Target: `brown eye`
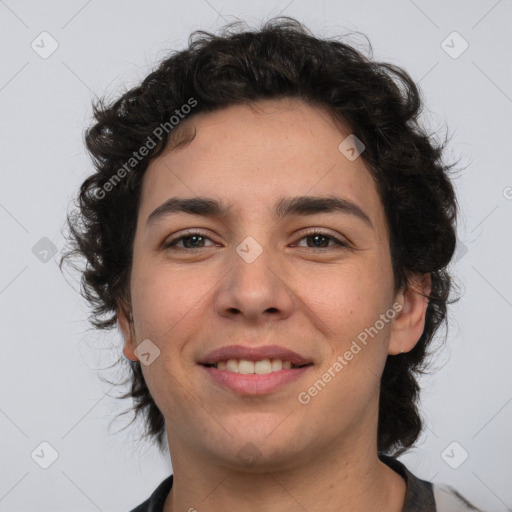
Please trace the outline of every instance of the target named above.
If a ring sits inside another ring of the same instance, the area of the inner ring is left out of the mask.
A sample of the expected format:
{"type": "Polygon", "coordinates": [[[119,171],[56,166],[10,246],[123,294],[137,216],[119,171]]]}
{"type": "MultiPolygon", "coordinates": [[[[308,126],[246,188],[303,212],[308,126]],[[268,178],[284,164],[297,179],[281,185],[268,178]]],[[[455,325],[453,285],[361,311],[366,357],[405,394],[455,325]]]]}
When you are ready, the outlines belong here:
{"type": "Polygon", "coordinates": [[[329,244],[332,240],[333,244],[330,247],[336,246],[349,247],[349,245],[328,233],[317,231],[313,231],[308,233],[304,236],[299,239],[302,240],[308,240],[307,244],[307,248],[318,249],[329,249],[329,244]],[[308,242],[311,241],[311,243],[308,242]]]}
{"type": "Polygon", "coordinates": [[[190,232],[180,236],[173,239],[164,246],[164,248],[177,247],[180,249],[191,250],[200,249],[206,247],[204,244],[206,240],[212,240],[200,232],[190,232]],[[183,242],[183,246],[179,247],[178,244],[183,242]]]}

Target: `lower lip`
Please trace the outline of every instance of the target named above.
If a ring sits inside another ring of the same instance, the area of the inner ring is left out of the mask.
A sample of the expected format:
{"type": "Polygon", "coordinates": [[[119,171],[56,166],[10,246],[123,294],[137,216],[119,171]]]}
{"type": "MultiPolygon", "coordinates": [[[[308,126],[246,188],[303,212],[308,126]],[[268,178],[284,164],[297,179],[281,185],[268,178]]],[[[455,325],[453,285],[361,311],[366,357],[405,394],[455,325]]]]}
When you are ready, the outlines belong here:
{"type": "Polygon", "coordinates": [[[269,394],[290,383],[300,378],[306,372],[310,369],[312,365],[294,369],[288,369],[261,375],[257,374],[242,374],[218,369],[214,367],[208,367],[200,365],[210,376],[215,381],[223,386],[228,388],[238,394],[255,396],[269,394]]]}

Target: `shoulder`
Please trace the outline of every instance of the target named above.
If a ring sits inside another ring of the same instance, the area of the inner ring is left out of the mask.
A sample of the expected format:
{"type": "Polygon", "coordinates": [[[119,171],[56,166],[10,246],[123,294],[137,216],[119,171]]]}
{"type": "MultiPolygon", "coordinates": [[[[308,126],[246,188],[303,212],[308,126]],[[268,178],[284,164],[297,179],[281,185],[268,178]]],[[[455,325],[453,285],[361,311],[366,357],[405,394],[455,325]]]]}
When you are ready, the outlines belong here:
{"type": "Polygon", "coordinates": [[[423,480],[414,475],[401,461],[393,457],[382,454],[379,454],[380,460],[385,463],[404,478],[407,486],[403,512],[484,512],[472,504],[451,486],[443,483],[436,484],[427,480],[423,480]]]}
{"type": "Polygon", "coordinates": [[[173,476],[172,474],[159,484],[159,485],[147,500],[142,503],[135,508],[129,512],[163,512],[163,507],[167,497],[169,493],[172,488],[173,480],[173,476]]]}
{"type": "Polygon", "coordinates": [[[467,512],[471,511],[476,512],[484,512],[472,504],[450,485],[443,483],[438,484],[433,484],[433,490],[436,506],[438,512],[467,512]]]}
{"type": "Polygon", "coordinates": [[[402,512],[437,512],[436,510],[432,483],[417,477],[400,461],[396,458],[385,454],[379,454],[379,459],[400,475],[406,481],[406,495],[402,512]]]}

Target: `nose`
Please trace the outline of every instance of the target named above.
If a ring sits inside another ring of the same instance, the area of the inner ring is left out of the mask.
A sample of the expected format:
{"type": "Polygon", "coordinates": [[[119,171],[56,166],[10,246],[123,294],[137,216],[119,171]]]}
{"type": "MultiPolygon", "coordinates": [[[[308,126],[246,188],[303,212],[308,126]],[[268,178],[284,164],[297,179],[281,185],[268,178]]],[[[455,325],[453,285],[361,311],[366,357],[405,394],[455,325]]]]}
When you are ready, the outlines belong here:
{"type": "Polygon", "coordinates": [[[286,273],[271,256],[269,250],[264,249],[254,261],[235,252],[232,256],[231,269],[223,280],[214,298],[216,311],[220,316],[228,318],[239,318],[243,321],[255,323],[268,321],[269,319],[280,320],[286,318],[291,314],[294,304],[293,292],[286,283],[286,273]]]}

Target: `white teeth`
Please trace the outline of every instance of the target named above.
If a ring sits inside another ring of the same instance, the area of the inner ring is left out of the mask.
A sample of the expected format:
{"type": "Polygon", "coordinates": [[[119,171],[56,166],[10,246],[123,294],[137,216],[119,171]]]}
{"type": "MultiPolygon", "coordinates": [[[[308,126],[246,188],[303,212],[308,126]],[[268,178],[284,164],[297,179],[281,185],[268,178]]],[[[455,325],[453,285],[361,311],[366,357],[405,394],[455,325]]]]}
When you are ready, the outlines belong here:
{"type": "Polygon", "coordinates": [[[258,361],[254,363],[254,373],[261,375],[271,373],[272,369],[271,366],[271,362],[268,358],[264,360],[258,361]]]}
{"type": "Polygon", "coordinates": [[[282,370],[283,364],[282,360],[277,359],[273,359],[271,363],[271,367],[272,371],[278,371],[282,370]]]}
{"type": "Polygon", "coordinates": [[[285,361],[278,359],[265,359],[257,361],[253,361],[242,359],[238,360],[234,359],[230,359],[226,361],[220,361],[214,366],[220,370],[226,370],[232,372],[243,374],[256,374],[261,375],[283,370],[284,369],[291,369],[292,365],[291,361],[285,361]]]}
{"type": "Polygon", "coordinates": [[[227,361],[226,365],[226,369],[229,371],[238,373],[238,361],[236,360],[231,359],[227,361]]]}
{"type": "Polygon", "coordinates": [[[244,361],[243,359],[239,361],[238,366],[238,372],[242,374],[249,374],[254,373],[254,368],[255,366],[253,361],[245,360],[244,361]]]}

